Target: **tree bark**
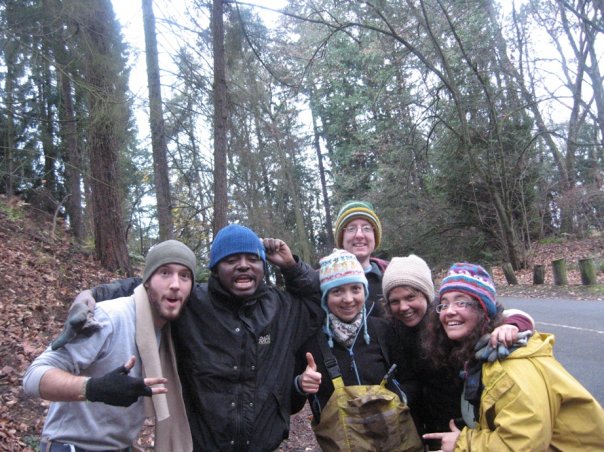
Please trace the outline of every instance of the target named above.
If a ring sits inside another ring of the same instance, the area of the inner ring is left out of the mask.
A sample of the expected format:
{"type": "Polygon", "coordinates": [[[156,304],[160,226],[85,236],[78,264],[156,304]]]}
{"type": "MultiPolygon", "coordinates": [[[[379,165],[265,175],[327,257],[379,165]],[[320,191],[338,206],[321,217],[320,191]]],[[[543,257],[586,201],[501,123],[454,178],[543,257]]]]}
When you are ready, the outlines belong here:
{"type": "Polygon", "coordinates": [[[163,112],[157,44],[154,13],[151,0],[142,0],[148,85],[149,95],[150,123],[154,168],[154,173],[160,240],[164,241],[173,237],[173,224],[168,165],[167,160],[167,147],[163,112]]]}
{"type": "Polygon", "coordinates": [[[110,0],[80,0],[79,5],[81,9],[81,37],[84,41],[82,46],[89,49],[90,53],[85,59],[85,80],[89,88],[89,119],[90,177],[91,194],[96,256],[104,267],[112,271],[121,271],[130,276],[131,271],[125,235],[121,202],[119,168],[119,149],[124,146],[126,129],[128,121],[127,105],[125,96],[126,83],[123,77],[124,63],[116,46],[116,25],[110,0]]]}
{"type": "Polygon", "coordinates": [[[506,280],[509,285],[517,285],[518,283],[514,270],[511,264],[509,263],[505,263],[502,265],[502,269],[504,273],[506,280]]]}
{"type": "Polygon", "coordinates": [[[213,0],[211,20],[213,51],[213,71],[214,75],[213,92],[214,114],[213,112],[214,138],[214,201],[213,205],[214,213],[213,229],[215,234],[227,224],[227,208],[228,204],[227,187],[227,140],[226,136],[227,124],[227,90],[225,68],[224,43],[223,0],[213,0]]]}
{"type": "Polygon", "coordinates": [[[14,110],[13,93],[15,77],[14,72],[15,49],[16,43],[9,40],[5,45],[4,53],[6,68],[6,74],[4,82],[4,89],[5,87],[4,97],[6,108],[6,125],[5,138],[3,143],[4,151],[4,161],[6,173],[3,177],[5,193],[10,197],[14,194],[14,179],[13,158],[14,136],[14,110]]]}
{"type": "Polygon", "coordinates": [[[66,160],[65,170],[68,183],[70,196],[67,202],[67,212],[69,216],[71,229],[76,241],[82,243],[84,236],[84,230],[82,216],[81,165],[81,161],[77,138],[78,134],[74,112],[71,84],[68,76],[62,72],[63,66],[58,67],[59,81],[61,88],[62,111],[61,132],[62,138],[66,151],[65,162],[66,160]]]}
{"type": "Polygon", "coordinates": [[[335,239],[333,231],[333,225],[331,215],[331,210],[324,167],[320,144],[320,136],[317,125],[317,120],[314,108],[312,108],[313,99],[313,95],[311,91],[311,111],[313,128],[314,144],[316,154],[321,185],[322,194],[325,212],[325,223],[327,238],[327,249],[330,250],[335,246],[335,239]]]}

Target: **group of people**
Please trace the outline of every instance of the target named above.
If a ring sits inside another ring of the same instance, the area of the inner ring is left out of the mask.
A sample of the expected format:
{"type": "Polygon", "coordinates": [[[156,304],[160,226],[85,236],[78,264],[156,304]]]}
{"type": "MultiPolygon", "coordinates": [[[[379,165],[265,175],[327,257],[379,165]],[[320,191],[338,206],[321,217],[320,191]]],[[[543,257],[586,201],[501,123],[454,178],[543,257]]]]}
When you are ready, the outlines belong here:
{"type": "Polygon", "coordinates": [[[247,227],[233,224],[221,229],[211,245],[208,283],[194,283],[195,254],[179,241],[170,240],[151,247],[146,257],[143,277],[123,280],[82,292],[73,304],[63,335],[33,362],[24,377],[25,392],[52,401],[41,437],[41,452],[111,450],[130,450],[146,416],[155,416],[155,449],[159,451],[221,450],[272,451],[289,435],[289,416],[301,409],[308,400],[313,412],[313,428],[318,427],[335,391],[330,371],[336,361],[344,386],[385,384],[410,410],[414,423],[410,434],[418,437],[407,450],[601,450],[604,444],[604,413],[599,403],[552,357],[553,336],[535,331],[534,321],[524,312],[504,309],[497,301],[493,279],[481,266],[467,263],[453,264],[436,293],[429,265],[418,256],[395,257],[389,262],[373,257],[383,235],[379,218],[370,203],[352,200],[341,208],[335,226],[336,251],[321,260],[318,272],[297,258],[281,239],[261,239],[247,227]],[[267,262],[277,266],[285,278],[285,291],[264,283],[267,262]]]}

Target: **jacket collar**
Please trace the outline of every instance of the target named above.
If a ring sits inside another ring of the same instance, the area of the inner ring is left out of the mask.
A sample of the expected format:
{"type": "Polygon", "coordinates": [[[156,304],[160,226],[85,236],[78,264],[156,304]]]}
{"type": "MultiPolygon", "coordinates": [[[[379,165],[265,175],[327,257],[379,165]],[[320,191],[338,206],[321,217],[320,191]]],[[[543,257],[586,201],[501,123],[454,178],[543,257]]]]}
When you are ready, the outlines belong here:
{"type": "Polygon", "coordinates": [[[243,299],[235,297],[223,287],[218,278],[213,274],[211,274],[208,281],[208,288],[213,300],[234,311],[238,311],[243,306],[253,305],[257,300],[261,298],[266,294],[268,287],[264,281],[262,280],[254,294],[249,297],[243,299]]]}

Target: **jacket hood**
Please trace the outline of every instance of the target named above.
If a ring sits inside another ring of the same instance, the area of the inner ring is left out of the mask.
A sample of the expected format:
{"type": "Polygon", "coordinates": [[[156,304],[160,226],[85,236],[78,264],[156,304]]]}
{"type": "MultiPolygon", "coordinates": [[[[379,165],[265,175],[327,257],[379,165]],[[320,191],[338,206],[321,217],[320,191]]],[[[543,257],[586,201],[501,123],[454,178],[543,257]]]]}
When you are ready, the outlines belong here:
{"type": "Polygon", "coordinates": [[[375,257],[371,256],[373,257],[370,257],[370,262],[372,262],[376,263],[376,264],[380,270],[380,271],[384,272],[388,265],[389,265],[389,261],[379,258],[375,257]]]}
{"type": "Polygon", "coordinates": [[[513,351],[506,359],[520,359],[534,357],[549,357],[553,356],[553,348],[555,341],[555,335],[548,333],[540,333],[536,331],[535,332],[525,347],[520,347],[513,351]]]}

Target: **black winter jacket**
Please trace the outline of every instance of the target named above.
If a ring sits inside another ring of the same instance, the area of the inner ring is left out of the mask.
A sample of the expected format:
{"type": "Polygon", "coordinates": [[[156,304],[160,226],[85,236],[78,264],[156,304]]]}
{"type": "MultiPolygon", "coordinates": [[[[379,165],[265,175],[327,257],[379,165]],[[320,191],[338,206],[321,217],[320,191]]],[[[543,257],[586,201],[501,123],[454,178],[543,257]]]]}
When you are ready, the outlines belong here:
{"type": "Polygon", "coordinates": [[[428,360],[423,357],[420,342],[421,331],[425,328],[427,317],[426,315],[419,324],[414,327],[407,327],[402,322],[394,320],[395,328],[398,337],[398,341],[405,354],[405,359],[413,369],[420,383],[418,397],[412,410],[413,415],[420,434],[431,432],[444,432],[449,431],[449,420],[459,418],[461,414],[460,404],[463,382],[459,375],[459,370],[445,367],[436,370],[428,360]]]}
{"type": "MultiPolygon", "coordinates": [[[[181,316],[173,323],[172,330],[174,335],[181,382],[195,451],[273,451],[288,437],[289,429],[291,383],[294,377],[294,352],[320,327],[324,314],[320,307],[320,295],[318,273],[300,261],[295,268],[283,272],[287,291],[283,291],[262,283],[254,295],[246,300],[236,300],[222,287],[217,278],[211,275],[208,284],[196,284],[181,316]]],[[[116,292],[103,291],[102,297],[115,296],[116,292]]],[[[97,287],[94,292],[96,298],[101,298],[97,287]]],[[[123,282],[124,288],[131,283],[123,282]]]]}
{"type": "MultiPolygon", "coordinates": [[[[370,336],[370,343],[366,344],[361,330],[350,350],[335,341],[334,346],[331,350],[338,363],[345,385],[376,385],[380,383],[392,364],[396,363],[398,367],[395,376],[411,404],[415,400],[417,389],[417,382],[410,365],[404,362],[390,322],[370,315],[367,319],[368,332],[370,336]]],[[[301,374],[307,366],[306,352],[311,352],[317,365],[317,371],[322,374],[322,378],[318,393],[314,395],[308,395],[308,400],[316,419],[319,410],[324,408],[334,390],[333,384],[329,376],[318,340],[327,341],[325,333],[321,330],[305,343],[298,352],[296,358],[296,375],[301,374]]],[[[293,412],[299,411],[304,405],[307,397],[294,390],[292,392],[292,404],[293,412]]],[[[391,384],[387,387],[396,393],[396,388],[391,384]]]]}

